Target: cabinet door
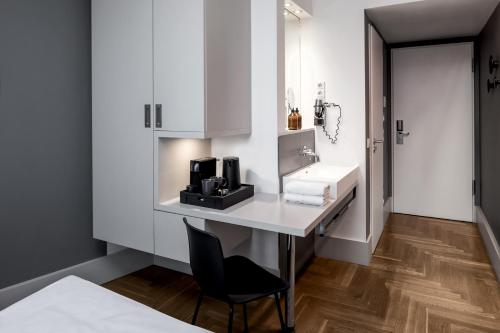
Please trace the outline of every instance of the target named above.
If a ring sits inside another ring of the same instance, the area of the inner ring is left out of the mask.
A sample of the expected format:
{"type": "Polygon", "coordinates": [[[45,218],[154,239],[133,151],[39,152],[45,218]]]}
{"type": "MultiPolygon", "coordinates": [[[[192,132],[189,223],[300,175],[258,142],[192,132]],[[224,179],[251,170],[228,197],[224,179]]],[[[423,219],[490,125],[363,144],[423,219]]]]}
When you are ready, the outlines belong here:
{"type": "Polygon", "coordinates": [[[145,106],[153,102],[152,43],[152,0],[92,0],[92,64],[93,86],[93,213],[94,237],[103,240],[147,252],[153,252],[153,129],[145,125],[145,106]]]}
{"type": "Polygon", "coordinates": [[[157,117],[155,124],[155,129],[173,132],[171,136],[184,137],[202,137],[205,130],[205,94],[204,83],[205,79],[204,66],[204,0],[154,0],[154,93],[155,104],[161,105],[161,123],[157,117]]]}
{"type": "MultiPolygon", "coordinates": [[[[187,263],[189,263],[189,245],[186,227],[183,221],[183,216],[175,214],[157,211],[155,211],[155,254],[159,256],[187,263]]],[[[204,230],[205,228],[205,220],[191,217],[186,217],[191,225],[199,229],[204,230]]]]}

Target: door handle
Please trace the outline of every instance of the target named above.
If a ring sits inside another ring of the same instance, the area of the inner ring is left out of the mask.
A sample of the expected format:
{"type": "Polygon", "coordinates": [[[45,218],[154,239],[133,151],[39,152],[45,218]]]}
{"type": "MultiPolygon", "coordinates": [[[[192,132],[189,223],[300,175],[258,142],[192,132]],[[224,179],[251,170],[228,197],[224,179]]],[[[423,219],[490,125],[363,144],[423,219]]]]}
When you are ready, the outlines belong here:
{"type": "Polygon", "coordinates": [[[146,104],[145,106],[144,104],[144,124],[145,128],[150,128],[151,126],[151,106],[150,104],[146,104]]]}
{"type": "Polygon", "coordinates": [[[374,154],[377,150],[377,144],[381,144],[385,142],[384,141],[383,139],[373,139],[373,152],[374,154]]]}
{"type": "Polygon", "coordinates": [[[396,139],[396,144],[400,145],[404,144],[404,137],[406,137],[410,135],[410,132],[404,132],[404,124],[403,120],[397,120],[396,125],[397,134],[396,139]]]}
{"type": "Polygon", "coordinates": [[[156,104],[155,107],[156,115],[155,113],[156,128],[161,128],[162,126],[162,104],[156,104]]]}
{"type": "Polygon", "coordinates": [[[397,133],[396,143],[399,145],[405,144],[404,143],[404,137],[408,137],[410,134],[410,132],[405,132],[398,130],[397,133]]]}

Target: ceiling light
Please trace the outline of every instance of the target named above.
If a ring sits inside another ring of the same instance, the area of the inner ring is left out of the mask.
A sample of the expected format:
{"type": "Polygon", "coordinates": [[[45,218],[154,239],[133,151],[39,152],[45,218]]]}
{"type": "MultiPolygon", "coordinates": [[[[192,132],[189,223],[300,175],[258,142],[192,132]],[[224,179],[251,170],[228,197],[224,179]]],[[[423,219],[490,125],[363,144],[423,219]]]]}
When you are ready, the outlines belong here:
{"type": "Polygon", "coordinates": [[[295,14],[299,14],[302,13],[302,10],[295,10],[294,12],[295,14]]]}
{"type": "Polygon", "coordinates": [[[284,10],[284,16],[290,15],[288,14],[290,13],[286,10],[284,10]]]}
{"type": "Polygon", "coordinates": [[[290,7],[291,5],[291,3],[285,3],[285,7],[290,7]]]}

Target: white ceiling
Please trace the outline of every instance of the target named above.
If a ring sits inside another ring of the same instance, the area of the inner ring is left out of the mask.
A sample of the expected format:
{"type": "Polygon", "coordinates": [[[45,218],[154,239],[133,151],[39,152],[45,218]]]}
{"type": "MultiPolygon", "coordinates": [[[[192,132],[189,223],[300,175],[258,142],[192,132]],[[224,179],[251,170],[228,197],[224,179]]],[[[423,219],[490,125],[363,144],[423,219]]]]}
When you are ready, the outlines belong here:
{"type": "Polygon", "coordinates": [[[394,43],[473,36],[478,35],[498,4],[500,0],[424,0],[409,3],[368,9],[367,14],[387,42],[394,43]]]}

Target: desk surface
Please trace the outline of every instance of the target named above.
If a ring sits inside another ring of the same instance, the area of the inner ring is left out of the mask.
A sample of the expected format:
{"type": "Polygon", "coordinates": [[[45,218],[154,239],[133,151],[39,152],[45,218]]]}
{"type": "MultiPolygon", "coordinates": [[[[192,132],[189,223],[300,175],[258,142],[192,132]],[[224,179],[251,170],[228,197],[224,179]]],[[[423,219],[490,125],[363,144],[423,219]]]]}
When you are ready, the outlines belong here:
{"type": "Polygon", "coordinates": [[[259,193],[256,193],[253,197],[239,203],[224,210],[219,210],[189,205],[180,203],[178,198],[173,200],[160,203],[159,210],[171,213],[216,221],[279,233],[303,237],[309,234],[337,205],[341,200],[331,200],[326,204],[320,207],[291,203],[287,202],[283,199],[283,195],[259,193]]]}

